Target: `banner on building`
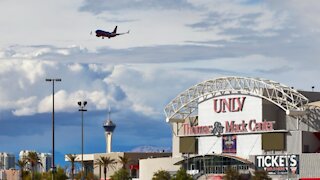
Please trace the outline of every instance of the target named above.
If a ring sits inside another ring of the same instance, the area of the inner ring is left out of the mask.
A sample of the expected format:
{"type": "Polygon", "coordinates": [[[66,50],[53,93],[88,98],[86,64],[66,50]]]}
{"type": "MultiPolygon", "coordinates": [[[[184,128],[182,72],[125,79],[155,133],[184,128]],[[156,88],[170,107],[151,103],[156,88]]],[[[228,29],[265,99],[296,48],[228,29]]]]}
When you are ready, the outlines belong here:
{"type": "Polygon", "coordinates": [[[236,154],[237,150],[237,136],[235,135],[224,135],[222,138],[222,143],[223,147],[222,152],[225,153],[231,153],[236,154]]]}
{"type": "Polygon", "coordinates": [[[287,154],[289,155],[259,155],[255,157],[255,163],[257,168],[259,169],[263,169],[269,173],[267,174],[275,174],[279,175],[286,174],[299,174],[299,155],[291,154],[287,154]]]}

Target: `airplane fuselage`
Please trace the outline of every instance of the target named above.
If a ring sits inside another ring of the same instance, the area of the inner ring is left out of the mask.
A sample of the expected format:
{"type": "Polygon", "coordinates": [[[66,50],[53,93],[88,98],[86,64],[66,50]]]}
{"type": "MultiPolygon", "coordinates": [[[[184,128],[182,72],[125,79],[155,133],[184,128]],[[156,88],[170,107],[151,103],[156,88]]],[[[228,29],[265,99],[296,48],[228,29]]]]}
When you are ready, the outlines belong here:
{"type": "Polygon", "coordinates": [[[130,31],[123,33],[117,33],[117,25],[112,32],[105,31],[101,30],[96,30],[95,32],[97,37],[102,37],[103,40],[105,38],[103,37],[111,38],[119,35],[128,34],[130,31]]]}
{"type": "Polygon", "coordinates": [[[109,38],[114,37],[118,35],[117,33],[109,32],[101,30],[96,30],[96,36],[98,37],[102,37],[102,38],[106,37],[109,38]]]}

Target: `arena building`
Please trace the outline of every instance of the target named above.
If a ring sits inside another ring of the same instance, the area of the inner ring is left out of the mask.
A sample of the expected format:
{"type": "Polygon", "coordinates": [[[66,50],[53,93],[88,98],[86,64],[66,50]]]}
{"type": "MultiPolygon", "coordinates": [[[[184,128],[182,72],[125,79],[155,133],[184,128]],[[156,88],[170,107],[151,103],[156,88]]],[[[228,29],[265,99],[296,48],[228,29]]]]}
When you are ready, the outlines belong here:
{"type": "Polygon", "coordinates": [[[235,77],[223,77],[202,82],[182,92],[165,107],[166,121],[172,125],[172,157],[148,159],[140,160],[140,180],[151,180],[154,172],[161,170],[167,170],[173,174],[182,166],[196,179],[221,179],[229,166],[250,177],[256,169],[264,169],[274,179],[299,179],[320,177],[320,93],[301,91],[274,81],[257,78],[235,77]]]}

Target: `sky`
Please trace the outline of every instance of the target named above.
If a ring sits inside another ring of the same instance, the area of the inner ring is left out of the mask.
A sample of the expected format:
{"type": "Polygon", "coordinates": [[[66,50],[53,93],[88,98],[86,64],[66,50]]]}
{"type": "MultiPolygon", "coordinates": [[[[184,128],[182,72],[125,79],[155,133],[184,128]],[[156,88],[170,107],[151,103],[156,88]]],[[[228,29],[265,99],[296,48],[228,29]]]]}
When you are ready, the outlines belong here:
{"type": "Polygon", "coordinates": [[[52,84],[45,81],[46,78],[62,78],[61,82],[55,83],[55,143],[56,163],[63,164],[64,154],[73,153],[81,153],[81,115],[78,109],[77,101],[88,101],[84,115],[84,153],[98,153],[105,152],[105,139],[102,124],[108,117],[108,107],[111,106],[111,118],[116,125],[113,142],[113,151],[129,151],[141,146],[152,146],[160,148],[171,148],[171,128],[165,121],[164,107],[180,93],[194,85],[207,80],[227,76],[258,77],[273,80],[297,89],[308,90],[313,86],[319,92],[320,41],[320,2],[316,0],[287,0],[283,1],[273,0],[266,1],[256,0],[109,0],[30,0],[26,1],[14,0],[0,0],[0,138],[0,152],[9,152],[17,155],[21,150],[33,150],[41,152],[52,152],[51,140],[52,136],[51,124],[52,102],[52,84]],[[109,39],[102,39],[89,34],[97,29],[112,31],[117,24],[119,33],[131,30],[128,34],[109,39]]]}

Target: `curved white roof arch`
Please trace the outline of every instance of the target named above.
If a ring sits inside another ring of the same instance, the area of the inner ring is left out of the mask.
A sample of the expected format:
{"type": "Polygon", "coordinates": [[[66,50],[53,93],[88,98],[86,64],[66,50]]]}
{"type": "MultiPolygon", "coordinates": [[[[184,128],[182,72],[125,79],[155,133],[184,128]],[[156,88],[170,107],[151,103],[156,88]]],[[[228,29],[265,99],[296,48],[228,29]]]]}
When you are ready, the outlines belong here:
{"type": "Polygon", "coordinates": [[[169,103],[164,109],[166,117],[166,121],[168,122],[175,119],[185,119],[193,115],[197,115],[198,103],[212,98],[218,96],[232,94],[243,94],[260,97],[265,99],[273,103],[285,111],[296,110],[302,110],[304,106],[308,103],[308,99],[300,93],[294,89],[274,81],[259,78],[239,77],[222,77],[202,82],[191,87],[180,94],[169,103]]]}

